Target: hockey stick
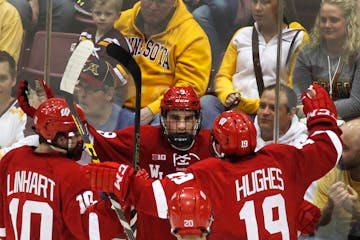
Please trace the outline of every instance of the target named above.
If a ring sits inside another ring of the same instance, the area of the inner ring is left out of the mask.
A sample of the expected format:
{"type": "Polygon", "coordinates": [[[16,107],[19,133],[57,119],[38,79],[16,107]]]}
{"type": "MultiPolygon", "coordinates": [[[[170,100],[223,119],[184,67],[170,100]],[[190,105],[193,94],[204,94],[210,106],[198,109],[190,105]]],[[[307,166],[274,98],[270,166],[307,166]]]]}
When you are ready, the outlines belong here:
{"type": "MultiPolygon", "coordinates": [[[[106,48],[108,55],[112,57],[122,64],[131,74],[135,84],[136,92],[135,114],[134,129],[134,138],[133,161],[133,166],[135,169],[139,169],[140,139],[140,121],[141,99],[141,71],[138,65],[130,53],[129,53],[124,49],[118,45],[111,43],[106,48]]],[[[135,208],[131,207],[131,214],[130,225],[135,237],[137,232],[136,230],[137,214],[135,208]]]]}
{"type": "Polygon", "coordinates": [[[112,43],[106,47],[107,54],[115,59],[119,62],[129,71],[133,78],[135,84],[136,92],[135,114],[134,129],[134,133],[133,166],[135,169],[139,169],[138,163],[139,165],[140,135],[140,121],[141,99],[141,71],[138,65],[130,53],[129,53],[119,45],[112,43]]]}
{"type": "MultiPolygon", "coordinates": [[[[79,76],[86,61],[94,49],[94,45],[91,41],[85,40],[81,41],[71,56],[68,62],[63,76],[61,80],[60,89],[67,104],[71,112],[73,118],[78,130],[84,141],[86,148],[92,159],[92,162],[97,163],[100,161],[93,146],[90,141],[89,137],[82,122],[81,121],[73,103],[73,95],[76,83],[77,83],[79,76]]],[[[108,197],[118,217],[120,222],[124,229],[127,236],[130,240],[135,240],[133,232],[124,214],[120,205],[116,200],[116,197],[112,194],[107,194],[108,197]]]]}

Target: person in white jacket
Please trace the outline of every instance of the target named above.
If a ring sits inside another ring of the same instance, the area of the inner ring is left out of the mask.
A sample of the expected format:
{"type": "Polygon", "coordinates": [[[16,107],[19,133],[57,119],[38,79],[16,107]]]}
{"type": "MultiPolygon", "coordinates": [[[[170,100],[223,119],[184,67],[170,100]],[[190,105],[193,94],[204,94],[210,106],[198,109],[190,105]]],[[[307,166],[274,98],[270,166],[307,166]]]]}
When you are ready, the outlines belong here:
{"type": "Polygon", "coordinates": [[[16,84],[16,63],[14,59],[8,52],[4,51],[0,51],[0,127],[1,131],[0,138],[0,159],[9,151],[14,148],[27,144],[32,145],[36,144],[37,139],[32,136],[24,137],[27,135],[25,131],[26,130],[27,116],[18,105],[17,100],[11,95],[12,89],[16,84]]]}
{"type": "MultiPolygon", "coordinates": [[[[293,90],[285,85],[280,84],[279,107],[279,134],[278,143],[282,143],[292,145],[296,145],[306,140],[308,135],[306,125],[299,121],[298,117],[296,115],[297,96],[293,90]]],[[[259,107],[254,121],[257,132],[257,142],[256,151],[266,145],[274,142],[274,133],[275,109],[275,96],[276,85],[271,85],[266,87],[261,95],[259,107]]]]}
{"type": "MultiPolygon", "coordinates": [[[[280,84],[279,103],[279,132],[278,143],[286,144],[296,146],[300,144],[306,140],[308,136],[308,132],[305,124],[299,120],[296,114],[297,97],[295,92],[290,87],[280,84]]],[[[274,133],[275,109],[276,85],[271,85],[266,87],[261,95],[259,106],[254,122],[255,127],[257,131],[257,144],[255,150],[256,151],[269,144],[274,143],[274,133]]],[[[304,199],[310,202],[313,202],[314,193],[316,186],[315,181],[308,189],[304,197],[304,199]]]]}

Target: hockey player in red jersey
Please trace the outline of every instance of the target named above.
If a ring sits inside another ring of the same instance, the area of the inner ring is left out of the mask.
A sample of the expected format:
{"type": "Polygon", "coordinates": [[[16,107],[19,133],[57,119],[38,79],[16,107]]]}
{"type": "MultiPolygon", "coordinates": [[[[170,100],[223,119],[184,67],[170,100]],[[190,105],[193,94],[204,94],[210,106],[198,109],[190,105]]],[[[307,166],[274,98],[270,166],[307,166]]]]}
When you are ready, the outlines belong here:
{"type": "Polygon", "coordinates": [[[297,147],[279,144],[270,144],[254,154],[254,149],[256,145],[256,132],[253,124],[247,115],[240,112],[224,112],[216,119],[213,129],[213,146],[219,157],[206,159],[192,165],[184,172],[180,172],[168,175],[162,180],[147,179],[136,177],[135,171],[131,166],[123,164],[119,165],[113,162],[96,165],[90,164],[88,168],[93,188],[109,192],[114,192],[124,204],[133,205],[140,212],[144,212],[162,218],[167,218],[168,202],[175,191],[180,187],[196,185],[205,192],[211,201],[215,218],[209,239],[231,240],[236,239],[297,239],[297,216],[305,192],[310,183],[327,173],[336,163],[342,152],[341,132],[336,123],[337,112],[333,102],[326,91],[321,87],[315,84],[309,87],[309,92],[303,94],[304,112],[307,116],[307,125],[309,132],[309,138],[301,145],[297,147]]]}
{"type": "MultiPolygon", "coordinates": [[[[151,178],[158,179],[162,179],[168,174],[180,171],[185,171],[190,165],[208,157],[212,156],[211,145],[211,138],[209,130],[200,130],[200,101],[192,87],[174,87],[169,88],[165,93],[161,103],[161,126],[140,125],[140,158],[139,167],[146,170],[151,178]]],[[[132,165],[134,142],[134,127],[130,127],[112,132],[97,132],[92,126],[88,126],[90,132],[93,137],[93,144],[100,161],[115,161],[119,163],[128,164],[132,165]]],[[[169,223],[167,219],[160,219],[138,211],[137,222],[137,240],[143,240],[172,239],[173,237],[169,231],[170,227],[169,223]]]]}
{"type": "MultiPolygon", "coordinates": [[[[192,164],[206,158],[212,156],[210,130],[200,130],[200,101],[192,87],[179,87],[173,86],[166,91],[161,102],[161,126],[140,125],[140,158],[139,167],[146,170],[151,178],[162,179],[168,174],[180,171],[184,171],[192,164]]],[[[111,160],[124,164],[132,164],[134,144],[134,127],[130,127],[112,132],[102,132],[87,124],[91,139],[100,161],[111,160]]],[[[168,220],[161,219],[139,212],[137,218],[137,240],[143,240],[172,239],[173,237],[169,231],[170,227],[168,220]]],[[[32,114],[26,99],[26,82],[22,81],[18,93],[19,102],[24,111],[31,116],[32,114]]],[[[90,156],[84,160],[85,154],[83,154],[81,162],[85,164],[90,162],[90,156]]]]}
{"type": "Polygon", "coordinates": [[[205,240],[207,236],[210,232],[210,227],[213,221],[212,211],[210,201],[203,191],[196,187],[185,187],[177,190],[170,199],[169,204],[168,216],[171,227],[171,233],[176,236],[178,240],[205,240]]]}
{"type": "MultiPolygon", "coordinates": [[[[80,165],[70,158],[82,152],[83,142],[76,129],[77,129],[65,100],[57,98],[52,98],[42,103],[34,113],[35,128],[40,137],[40,143],[39,147],[24,146],[13,150],[6,154],[0,163],[0,189],[0,238],[13,239],[110,239],[119,236],[123,231],[114,211],[108,200],[101,200],[98,192],[91,191],[88,177],[80,165]]],[[[83,112],[78,109],[81,120],[85,120],[83,112]]]]}

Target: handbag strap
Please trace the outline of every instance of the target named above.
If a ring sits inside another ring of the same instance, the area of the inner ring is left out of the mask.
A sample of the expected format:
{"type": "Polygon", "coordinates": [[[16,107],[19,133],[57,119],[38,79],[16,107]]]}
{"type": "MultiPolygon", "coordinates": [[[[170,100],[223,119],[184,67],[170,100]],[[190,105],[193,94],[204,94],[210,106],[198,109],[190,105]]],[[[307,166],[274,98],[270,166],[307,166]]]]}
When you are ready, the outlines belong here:
{"type": "Polygon", "coordinates": [[[254,69],[256,79],[257,83],[258,92],[260,97],[264,89],[264,85],[262,71],[260,63],[259,52],[259,45],[258,34],[256,29],[254,25],[252,33],[252,53],[254,69]]]}
{"type": "Polygon", "coordinates": [[[299,29],[294,36],[290,45],[290,46],[287,57],[285,64],[288,65],[291,58],[293,56],[295,44],[294,44],[296,39],[299,34],[299,33],[303,31],[302,29],[299,29]]]}

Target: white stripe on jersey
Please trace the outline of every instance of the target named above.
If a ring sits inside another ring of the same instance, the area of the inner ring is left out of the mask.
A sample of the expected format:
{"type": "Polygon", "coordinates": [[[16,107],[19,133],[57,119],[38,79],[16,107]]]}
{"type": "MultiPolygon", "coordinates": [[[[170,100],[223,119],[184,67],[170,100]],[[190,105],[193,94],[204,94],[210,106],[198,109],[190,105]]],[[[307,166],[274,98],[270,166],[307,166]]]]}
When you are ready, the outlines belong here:
{"type": "Polygon", "coordinates": [[[0,228],[0,237],[6,237],[6,229],[4,228],[0,228]]]}
{"type": "Polygon", "coordinates": [[[166,219],[168,210],[167,202],[165,193],[160,181],[158,180],[157,180],[152,183],[153,192],[157,208],[158,217],[164,219],[166,219]]]}
{"type": "Polygon", "coordinates": [[[98,215],[96,213],[92,212],[89,215],[89,239],[92,240],[100,240],[100,236],[99,223],[98,215]]]}
{"type": "Polygon", "coordinates": [[[337,160],[336,162],[337,164],[341,156],[343,150],[343,146],[341,141],[337,134],[336,135],[333,131],[327,130],[325,131],[316,131],[310,136],[318,135],[316,134],[326,133],[329,137],[335,148],[337,152],[337,160]]]}

